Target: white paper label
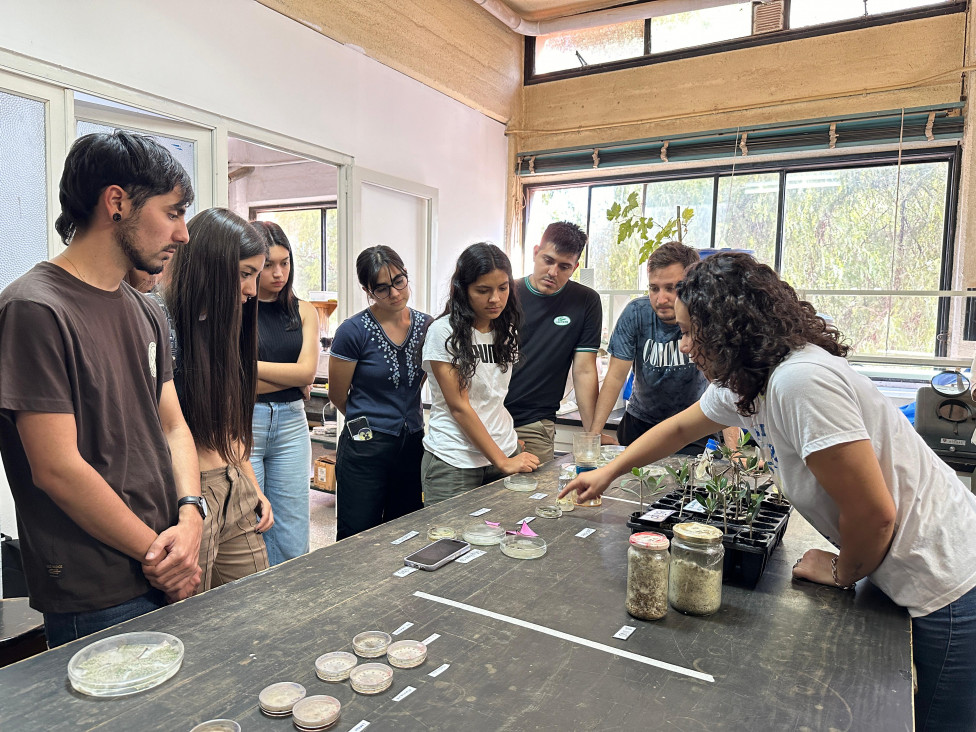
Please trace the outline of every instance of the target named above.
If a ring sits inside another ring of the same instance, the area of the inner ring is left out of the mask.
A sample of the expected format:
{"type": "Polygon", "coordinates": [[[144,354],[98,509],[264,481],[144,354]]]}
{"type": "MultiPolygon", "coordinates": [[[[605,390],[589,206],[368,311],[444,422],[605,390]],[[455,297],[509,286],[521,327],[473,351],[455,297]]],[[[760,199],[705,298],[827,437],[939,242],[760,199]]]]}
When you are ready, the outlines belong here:
{"type": "Polygon", "coordinates": [[[397,702],[405,698],[411,694],[416,690],[415,687],[407,686],[400,693],[393,697],[393,701],[397,702]]]}
{"type": "Polygon", "coordinates": [[[476,549],[472,549],[454,561],[457,563],[465,564],[470,562],[475,559],[487,553],[485,551],[476,549]]]}
{"type": "Polygon", "coordinates": [[[684,505],[684,510],[686,510],[702,514],[706,514],[707,512],[706,508],[699,503],[697,499],[693,499],[693,500],[684,505]]]}
{"type": "Polygon", "coordinates": [[[392,541],[391,544],[396,545],[401,544],[419,535],[419,531],[411,531],[392,541]]]}
{"type": "Polygon", "coordinates": [[[401,577],[405,577],[414,572],[418,571],[417,568],[413,567],[406,566],[393,573],[394,576],[401,577]]]}
{"type": "Polygon", "coordinates": [[[665,509],[653,509],[648,511],[639,518],[642,520],[654,521],[656,522],[663,521],[671,515],[675,513],[673,510],[665,509]]]}
{"type": "Polygon", "coordinates": [[[360,732],[365,729],[371,724],[367,720],[362,720],[349,731],[351,732],[360,732]]]}
{"type": "Polygon", "coordinates": [[[632,633],[636,631],[636,627],[630,626],[625,625],[613,635],[613,638],[625,640],[629,638],[632,633]]]}
{"type": "Polygon", "coordinates": [[[580,538],[585,538],[593,534],[596,530],[592,528],[585,528],[574,535],[580,538]]]}
{"type": "Polygon", "coordinates": [[[406,630],[414,626],[413,622],[406,622],[400,626],[392,632],[392,635],[398,635],[406,630]]]}
{"type": "Polygon", "coordinates": [[[489,508],[481,508],[469,514],[471,516],[477,517],[483,515],[487,513],[492,509],[489,508]]]}
{"type": "Polygon", "coordinates": [[[534,519],[535,521],[536,516],[527,516],[520,520],[518,523],[522,524],[526,524],[531,523],[534,519]]]}
{"type": "Polygon", "coordinates": [[[428,646],[434,641],[441,637],[440,634],[434,633],[422,641],[421,642],[426,646],[428,646]]]}
{"type": "Polygon", "coordinates": [[[428,674],[429,677],[437,677],[449,668],[450,664],[445,663],[440,666],[436,669],[428,674]]]}
{"type": "Polygon", "coordinates": [[[535,493],[529,496],[530,499],[538,500],[542,500],[543,498],[547,497],[548,494],[539,492],[540,493],[535,493]]]}

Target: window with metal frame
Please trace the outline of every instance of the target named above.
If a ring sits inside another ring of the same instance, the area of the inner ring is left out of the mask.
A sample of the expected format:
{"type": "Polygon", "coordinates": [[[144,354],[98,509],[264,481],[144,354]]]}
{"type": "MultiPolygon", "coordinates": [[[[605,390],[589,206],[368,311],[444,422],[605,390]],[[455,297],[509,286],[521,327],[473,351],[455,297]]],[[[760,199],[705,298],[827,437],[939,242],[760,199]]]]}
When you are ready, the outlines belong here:
{"type": "Polygon", "coordinates": [[[271,206],[251,207],[250,219],[273,221],[282,227],[293,250],[292,265],[295,272],[294,289],[299,298],[309,300],[309,292],[318,291],[339,290],[339,280],[337,271],[338,253],[337,219],[336,203],[332,202],[319,204],[302,204],[298,206],[271,206]]]}

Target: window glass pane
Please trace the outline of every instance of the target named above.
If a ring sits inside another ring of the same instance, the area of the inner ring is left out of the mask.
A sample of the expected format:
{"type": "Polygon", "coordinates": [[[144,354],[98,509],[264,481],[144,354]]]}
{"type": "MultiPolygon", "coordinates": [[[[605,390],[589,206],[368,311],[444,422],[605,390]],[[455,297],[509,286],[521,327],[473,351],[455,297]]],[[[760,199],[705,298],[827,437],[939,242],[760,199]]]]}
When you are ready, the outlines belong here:
{"type": "Polygon", "coordinates": [[[917,7],[945,4],[946,0],[867,0],[868,13],[875,14],[890,12],[917,7]]]}
{"type": "Polygon", "coordinates": [[[677,208],[692,208],[694,212],[687,233],[682,240],[684,244],[697,248],[706,248],[711,246],[711,232],[714,179],[713,177],[695,179],[655,182],[647,184],[645,204],[645,215],[653,218],[656,223],[664,224],[677,216],[677,208]]]}
{"type": "Polygon", "coordinates": [[[324,290],[338,291],[339,281],[337,272],[338,250],[337,217],[337,209],[331,208],[325,210],[326,222],[326,282],[322,284],[324,290]]]}
{"type": "Polygon", "coordinates": [[[660,53],[672,50],[703,45],[751,35],[752,27],[752,2],[745,2],[651,18],[650,48],[651,53],[660,53]]]}
{"type": "Polygon", "coordinates": [[[629,185],[593,187],[592,191],[588,246],[586,254],[586,264],[595,270],[595,288],[599,290],[621,289],[626,290],[638,289],[639,284],[638,240],[633,236],[618,245],[617,240],[619,225],[607,221],[607,210],[615,203],[625,206],[628,198],[635,191],[639,197],[644,187],[640,184],[629,185]]]}
{"type": "Polygon", "coordinates": [[[535,64],[534,73],[541,74],[560,70],[577,69],[582,66],[577,54],[581,55],[586,65],[591,65],[641,56],[644,52],[644,21],[637,20],[594,28],[557,33],[537,37],[535,43],[535,64]]]}
{"type": "Polygon", "coordinates": [[[791,0],[789,7],[789,28],[796,28],[860,17],[866,15],[864,0],[791,0]]]}
{"type": "Polygon", "coordinates": [[[323,290],[321,258],[323,250],[321,236],[321,210],[317,208],[304,210],[259,212],[257,216],[258,220],[273,221],[282,227],[292,247],[292,266],[294,270],[294,291],[299,298],[309,300],[309,291],[323,290]]]}
{"type": "Polygon", "coordinates": [[[0,249],[4,254],[0,268],[0,290],[29,270],[35,263],[48,258],[48,231],[45,126],[45,103],[11,94],[0,92],[0,176],[0,249]]]}
{"type": "Polygon", "coordinates": [[[775,266],[775,253],[779,188],[779,173],[739,175],[720,178],[717,208],[715,246],[721,248],[745,249],[753,252],[755,257],[771,266],[775,266]]]}
{"type": "Polygon", "coordinates": [[[548,225],[554,222],[565,221],[576,224],[586,232],[588,189],[585,185],[579,187],[556,189],[534,189],[529,191],[527,204],[528,208],[527,219],[524,237],[524,259],[523,264],[525,274],[532,271],[533,248],[540,243],[542,235],[548,225]]]}

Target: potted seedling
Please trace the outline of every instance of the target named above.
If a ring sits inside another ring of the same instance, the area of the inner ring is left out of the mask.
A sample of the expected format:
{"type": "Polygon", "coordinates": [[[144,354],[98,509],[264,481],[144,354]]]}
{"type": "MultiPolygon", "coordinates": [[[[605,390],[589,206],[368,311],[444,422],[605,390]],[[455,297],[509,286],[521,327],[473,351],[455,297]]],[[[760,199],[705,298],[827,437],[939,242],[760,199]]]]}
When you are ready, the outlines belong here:
{"type": "Polygon", "coordinates": [[[668,473],[676,482],[678,487],[681,491],[681,500],[678,517],[682,518],[685,502],[691,497],[692,489],[692,484],[693,460],[684,460],[676,471],[668,465],[666,469],[668,473]]]}

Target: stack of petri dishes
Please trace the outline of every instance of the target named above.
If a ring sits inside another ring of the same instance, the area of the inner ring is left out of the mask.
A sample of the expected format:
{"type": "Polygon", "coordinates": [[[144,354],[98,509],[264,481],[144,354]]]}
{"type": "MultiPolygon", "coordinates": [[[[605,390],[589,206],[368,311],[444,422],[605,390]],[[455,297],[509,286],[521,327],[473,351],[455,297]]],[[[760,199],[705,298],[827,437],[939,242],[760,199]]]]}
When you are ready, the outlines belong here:
{"type": "Polygon", "coordinates": [[[387,633],[380,631],[373,630],[360,633],[353,638],[353,645],[355,654],[363,658],[376,658],[385,655],[388,647],[392,641],[392,637],[387,633]]]}
{"type": "Polygon", "coordinates": [[[316,673],[319,679],[328,682],[340,682],[349,678],[350,672],[358,663],[358,658],[353,654],[342,650],[321,655],[315,661],[316,673]]]}
{"type": "Polygon", "coordinates": [[[290,716],[295,705],[306,697],[306,688],[300,684],[293,682],[277,682],[266,687],[259,693],[259,703],[262,714],[273,718],[290,716]]]}
{"type": "Polygon", "coordinates": [[[391,644],[387,650],[387,658],[391,666],[406,669],[413,668],[422,664],[426,660],[427,652],[427,648],[423,643],[413,640],[402,640],[391,644]]]}
{"type": "Polygon", "coordinates": [[[137,693],[157,686],[173,676],[180,669],[184,655],[184,644],[176,637],[166,633],[156,632],[136,632],[117,635],[92,643],[73,655],[68,664],[68,674],[71,685],[79,692],[96,697],[116,697],[137,693]]]}
{"type": "Polygon", "coordinates": [[[367,663],[355,667],[350,674],[350,680],[353,690],[360,694],[369,695],[381,693],[391,686],[393,678],[393,669],[385,664],[379,663],[367,663]]]}
{"type": "Polygon", "coordinates": [[[505,531],[502,527],[491,526],[481,522],[472,524],[465,528],[462,534],[462,538],[468,543],[473,545],[486,546],[495,545],[499,543],[505,535],[505,531]]]}
{"type": "Polygon", "coordinates": [[[527,536],[515,534],[513,535],[507,535],[500,541],[500,548],[503,554],[516,559],[536,559],[544,556],[547,550],[547,545],[544,539],[538,536],[527,536]]]}
{"type": "Polygon", "coordinates": [[[293,710],[293,726],[301,732],[318,732],[332,728],[340,719],[341,705],[338,699],[327,695],[314,695],[304,698],[295,704],[293,710]]]}
{"type": "Polygon", "coordinates": [[[513,491],[520,492],[530,492],[535,491],[538,484],[537,479],[530,474],[522,473],[516,473],[505,478],[504,483],[505,487],[513,491]]]}

